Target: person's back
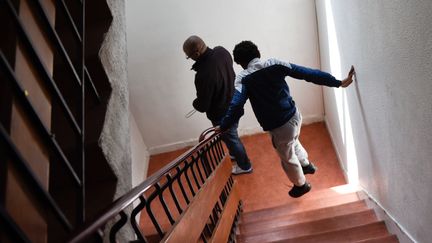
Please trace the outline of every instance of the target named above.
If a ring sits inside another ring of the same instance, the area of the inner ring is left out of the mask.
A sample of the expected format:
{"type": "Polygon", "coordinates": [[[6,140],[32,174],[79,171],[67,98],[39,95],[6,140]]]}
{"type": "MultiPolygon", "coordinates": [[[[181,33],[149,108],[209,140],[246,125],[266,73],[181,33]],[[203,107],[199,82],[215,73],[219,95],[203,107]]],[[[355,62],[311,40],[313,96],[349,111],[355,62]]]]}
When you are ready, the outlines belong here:
{"type": "Polygon", "coordinates": [[[202,97],[198,96],[198,100],[194,102],[194,106],[198,111],[205,112],[208,118],[213,122],[218,123],[225,114],[229,106],[233,94],[235,74],[233,68],[233,62],[230,53],[223,47],[218,46],[213,49],[209,48],[205,51],[200,59],[193,65],[193,69],[197,71],[195,79],[195,84],[198,92],[204,93],[202,97]]]}
{"type": "Polygon", "coordinates": [[[296,110],[294,102],[290,94],[289,88],[285,80],[286,72],[284,72],[285,66],[279,64],[273,59],[262,61],[259,59],[253,59],[248,68],[239,74],[242,84],[246,86],[250,102],[257,119],[265,131],[273,129],[282,125],[292,117],[296,110]]]}

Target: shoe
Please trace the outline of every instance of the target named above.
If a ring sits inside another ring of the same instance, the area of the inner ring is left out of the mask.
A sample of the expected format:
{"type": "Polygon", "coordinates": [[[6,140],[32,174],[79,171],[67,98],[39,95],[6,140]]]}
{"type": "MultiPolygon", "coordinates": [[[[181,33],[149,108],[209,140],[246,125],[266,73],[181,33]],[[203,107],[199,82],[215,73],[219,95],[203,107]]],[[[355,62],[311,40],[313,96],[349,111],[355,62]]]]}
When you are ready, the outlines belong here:
{"type": "Polygon", "coordinates": [[[302,165],[303,173],[304,174],[314,174],[317,169],[319,169],[311,162],[310,161],[309,165],[303,167],[302,165]]]}
{"type": "Polygon", "coordinates": [[[296,198],[300,197],[305,194],[311,190],[311,184],[307,182],[304,182],[306,183],[302,186],[298,186],[294,185],[292,189],[288,193],[290,197],[296,198]]]}
{"type": "Polygon", "coordinates": [[[250,169],[244,170],[237,165],[233,165],[232,170],[232,174],[235,175],[250,173],[253,171],[252,167],[248,168],[250,169]]]}

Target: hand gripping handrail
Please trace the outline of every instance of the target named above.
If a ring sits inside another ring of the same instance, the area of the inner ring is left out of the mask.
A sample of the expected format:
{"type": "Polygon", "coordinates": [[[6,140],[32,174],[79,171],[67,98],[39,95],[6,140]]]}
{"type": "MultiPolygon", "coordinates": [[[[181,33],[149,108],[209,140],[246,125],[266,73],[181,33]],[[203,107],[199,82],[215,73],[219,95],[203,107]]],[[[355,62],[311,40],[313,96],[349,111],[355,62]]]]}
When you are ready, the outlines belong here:
{"type": "Polygon", "coordinates": [[[220,133],[221,132],[216,132],[216,128],[214,127],[210,127],[203,131],[199,137],[199,142],[203,141],[207,135],[211,133],[212,132],[216,133],[214,134],[216,135],[220,133]]]}

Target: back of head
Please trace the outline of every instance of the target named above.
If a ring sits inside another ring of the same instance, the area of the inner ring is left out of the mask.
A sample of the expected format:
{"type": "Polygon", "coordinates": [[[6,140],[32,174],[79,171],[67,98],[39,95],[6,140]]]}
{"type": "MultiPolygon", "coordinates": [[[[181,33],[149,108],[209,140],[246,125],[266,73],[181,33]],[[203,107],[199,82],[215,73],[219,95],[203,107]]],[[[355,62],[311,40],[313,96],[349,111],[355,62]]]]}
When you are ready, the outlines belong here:
{"type": "Polygon", "coordinates": [[[204,41],[199,37],[195,35],[192,35],[186,39],[183,45],[183,50],[187,56],[195,60],[200,55],[205,51],[207,47],[204,41]]]}
{"type": "Polygon", "coordinates": [[[247,66],[248,63],[255,58],[261,58],[260,53],[257,47],[253,42],[249,41],[243,41],[238,44],[235,47],[233,51],[234,59],[234,61],[238,64],[242,65],[243,67],[247,66]]]}

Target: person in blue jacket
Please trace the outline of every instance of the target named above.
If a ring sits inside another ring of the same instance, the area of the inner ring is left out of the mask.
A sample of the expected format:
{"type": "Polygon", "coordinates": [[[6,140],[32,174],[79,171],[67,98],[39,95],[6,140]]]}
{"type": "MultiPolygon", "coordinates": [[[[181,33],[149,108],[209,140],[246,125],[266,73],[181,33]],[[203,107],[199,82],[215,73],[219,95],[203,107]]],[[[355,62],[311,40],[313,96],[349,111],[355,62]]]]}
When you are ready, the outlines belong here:
{"type": "Polygon", "coordinates": [[[311,187],[310,183],[306,181],[305,174],[314,174],[317,168],[308,159],[308,155],[299,140],[302,117],[291,95],[285,77],[288,76],[321,85],[332,87],[347,87],[353,82],[354,66],[349,72],[347,78],[341,81],[337,79],[328,73],[275,59],[261,60],[259,51],[256,45],[250,41],[243,41],[235,46],[233,53],[235,62],[242,66],[243,70],[235,77],[235,91],[228,110],[219,127],[215,129],[219,131],[226,131],[232,124],[236,124],[244,112],[244,103],[249,99],[256,118],[264,130],[270,133],[273,145],[281,160],[282,167],[289,179],[294,185],[289,192],[290,197],[299,197],[310,191],[311,187]]]}

